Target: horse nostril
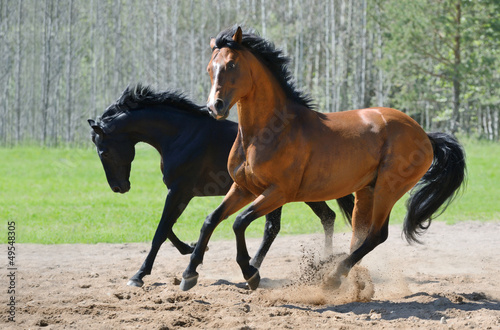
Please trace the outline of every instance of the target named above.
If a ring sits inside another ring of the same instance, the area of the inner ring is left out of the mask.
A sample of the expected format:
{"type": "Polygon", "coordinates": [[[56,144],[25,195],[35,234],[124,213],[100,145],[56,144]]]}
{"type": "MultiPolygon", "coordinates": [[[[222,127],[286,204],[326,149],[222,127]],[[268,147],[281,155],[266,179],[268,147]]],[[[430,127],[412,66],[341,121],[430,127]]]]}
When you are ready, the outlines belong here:
{"type": "Polygon", "coordinates": [[[120,187],[119,186],[115,186],[112,188],[113,192],[118,193],[121,191],[120,187]]]}
{"type": "Polygon", "coordinates": [[[224,101],[221,99],[217,99],[215,102],[214,107],[217,112],[220,112],[224,107],[224,101]]]}

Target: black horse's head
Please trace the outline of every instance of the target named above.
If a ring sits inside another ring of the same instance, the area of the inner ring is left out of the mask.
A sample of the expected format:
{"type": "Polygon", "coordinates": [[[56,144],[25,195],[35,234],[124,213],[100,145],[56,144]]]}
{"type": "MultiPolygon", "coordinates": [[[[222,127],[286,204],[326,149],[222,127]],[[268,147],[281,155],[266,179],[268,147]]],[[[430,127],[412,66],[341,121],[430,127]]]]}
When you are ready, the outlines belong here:
{"type": "Polygon", "coordinates": [[[99,157],[101,161],[109,184],[112,190],[117,193],[127,193],[130,189],[130,183],[129,179],[131,170],[131,164],[135,155],[135,146],[133,142],[123,136],[109,132],[107,128],[98,123],[90,119],[88,121],[92,129],[92,140],[96,146],[99,157]]]}

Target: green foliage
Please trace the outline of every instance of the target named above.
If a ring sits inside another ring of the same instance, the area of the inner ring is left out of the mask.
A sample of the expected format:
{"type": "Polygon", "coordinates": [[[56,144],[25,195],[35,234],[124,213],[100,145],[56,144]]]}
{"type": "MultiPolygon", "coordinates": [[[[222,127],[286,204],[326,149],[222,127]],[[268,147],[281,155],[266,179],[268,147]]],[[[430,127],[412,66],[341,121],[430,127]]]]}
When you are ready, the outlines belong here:
{"type": "Polygon", "coordinates": [[[491,123],[490,109],[482,113],[483,108],[494,106],[497,112],[500,105],[500,98],[496,92],[500,87],[500,41],[500,32],[498,15],[499,5],[498,1],[428,0],[400,1],[394,0],[384,0],[377,3],[384,8],[380,17],[373,17],[385,31],[384,45],[383,49],[384,57],[378,64],[390,78],[394,85],[390,105],[414,115],[424,108],[431,108],[430,122],[418,121],[428,129],[445,130],[452,126],[450,122],[457,121],[462,129],[469,133],[479,129],[478,136],[482,130],[489,130],[488,134],[498,140],[498,128],[482,127],[483,123],[491,123]],[[472,112],[477,109],[477,115],[472,112]],[[475,128],[473,122],[478,124],[475,128]]]}
{"type": "MultiPolygon", "coordinates": [[[[150,147],[140,144],[137,149],[137,154],[133,163],[131,176],[132,190],[126,194],[115,194],[109,188],[100,162],[94,150],[70,148],[49,149],[33,147],[19,147],[11,149],[0,149],[0,175],[2,179],[0,193],[0,218],[4,221],[0,233],[6,238],[7,221],[17,221],[17,243],[45,243],[145,242],[152,239],[160,217],[167,191],[163,184],[159,164],[159,155],[150,147]]],[[[500,219],[500,208],[497,198],[497,191],[500,184],[500,145],[491,143],[466,140],[465,144],[469,171],[469,183],[464,195],[455,201],[439,219],[450,223],[466,220],[492,221],[500,219]]],[[[223,197],[193,199],[173,229],[180,238],[189,242],[197,239],[201,225],[206,216],[218,206],[223,197]]],[[[320,221],[304,203],[292,203],[284,206],[281,235],[322,232],[320,221]]],[[[234,237],[232,230],[234,215],[219,226],[212,239],[230,239],[234,237]]],[[[247,237],[262,237],[264,219],[260,218],[248,228],[247,237]]],[[[396,205],[391,216],[391,223],[401,223],[405,213],[404,199],[396,205]]],[[[335,202],[329,201],[339,215],[335,230],[345,231],[349,229],[341,218],[335,202]]]]}
{"type": "Polygon", "coordinates": [[[201,104],[206,100],[210,82],[206,73],[206,66],[210,57],[209,39],[225,27],[238,23],[254,29],[281,48],[291,59],[290,68],[298,87],[311,94],[320,111],[325,112],[375,106],[392,106],[410,114],[428,129],[438,129],[450,126],[451,119],[458,116],[464,132],[499,140],[500,38],[500,2],[496,0],[374,0],[243,1],[219,0],[215,2],[198,0],[189,1],[125,0],[89,1],[26,0],[1,2],[0,11],[0,103],[0,146],[21,145],[33,140],[38,145],[53,146],[68,142],[74,146],[85,143],[88,133],[81,119],[97,117],[130,84],[141,82],[162,89],[170,88],[184,91],[196,102],[201,104]],[[461,5],[461,20],[456,21],[457,5],[461,5]],[[457,34],[461,48],[455,50],[457,34]],[[460,102],[454,102],[455,90],[460,102]],[[460,60],[455,60],[455,53],[460,54],[460,60]]]}

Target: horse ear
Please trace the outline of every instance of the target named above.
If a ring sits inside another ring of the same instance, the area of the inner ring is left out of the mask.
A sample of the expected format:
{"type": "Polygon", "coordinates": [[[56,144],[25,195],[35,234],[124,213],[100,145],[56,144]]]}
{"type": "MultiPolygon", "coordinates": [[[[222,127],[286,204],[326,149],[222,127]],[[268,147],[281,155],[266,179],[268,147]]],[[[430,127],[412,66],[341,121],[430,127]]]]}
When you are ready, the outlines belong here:
{"type": "Polygon", "coordinates": [[[210,47],[213,51],[215,47],[215,43],[216,39],[212,37],[210,40],[210,47]]]}
{"type": "Polygon", "coordinates": [[[240,26],[239,25],[235,33],[232,38],[233,40],[234,41],[238,43],[239,44],[241,44],[242,40],[242,30],[240,26]]]}
{"type": "Polygon", "coordinates": [[[95,121],[91,119],[89,119],[88,122],[91,127],[94,131],[94,132],[100,136],[102,136],[104,135],[104,131],[103,131],[102,127],[95,123],[95,121]]]}

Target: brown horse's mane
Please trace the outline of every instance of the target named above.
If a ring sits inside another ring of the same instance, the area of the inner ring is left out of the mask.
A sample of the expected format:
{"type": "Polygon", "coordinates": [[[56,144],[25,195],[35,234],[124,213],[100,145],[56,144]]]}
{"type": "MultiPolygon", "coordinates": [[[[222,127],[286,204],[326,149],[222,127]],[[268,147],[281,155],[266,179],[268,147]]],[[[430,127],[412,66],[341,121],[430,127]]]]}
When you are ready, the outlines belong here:
{"type": "Polygon", "coordinates": [[[219,48],[228,47],[232,49],[239,49],[243,46],[252,52],[270,71],[284,90],[287,97],[296,102],[308,108],[312,109],[316,108],[311,97],[302,91],[298,90],[296,86],[288,66],[290,62],[290,58],[285,55],[282,50],[276,48],[273,43],[257,35],[255,31],[251,29],[247,29],[243,31],[242,41],[241,45],[233,41],[232,37],[237,32],[238,24],[219,33],[215,40],[215,48],[219,48]]]}
{"type": "Polygon", "coordinates": [[[128,86],[116,102],[108,107],[99,119],[100,122],[105,124],[122,114],[132,111],[138,111],[149,106],[165,105],[182,111],[202,116],[207,116],[208,112],[202,111],[203,107],[196,104],[186,97],[182,92],[170,90],[161,92],[157,92],[150,86],[143,86],[142,84],[138,84],[132,87],[128,86]]]}

